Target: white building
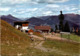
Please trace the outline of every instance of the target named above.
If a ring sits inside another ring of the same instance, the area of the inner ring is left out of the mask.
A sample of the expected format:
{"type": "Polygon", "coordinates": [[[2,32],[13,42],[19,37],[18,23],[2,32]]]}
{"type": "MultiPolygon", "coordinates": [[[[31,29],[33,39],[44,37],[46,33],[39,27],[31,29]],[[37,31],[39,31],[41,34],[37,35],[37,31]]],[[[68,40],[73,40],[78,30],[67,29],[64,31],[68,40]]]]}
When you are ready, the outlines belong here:
{"type": "Polygon", "coordinates": [[[15,28],[17,29],[22,26],[19,25],[16,25],[15,28]]]}
{"type": "Polygon", "coordinates": [[[28,24],[30,23],[26,21],[16,21],[18,22],[14,22],[14,26],[15,28],[25,32],[29,30],[28,24]]]}

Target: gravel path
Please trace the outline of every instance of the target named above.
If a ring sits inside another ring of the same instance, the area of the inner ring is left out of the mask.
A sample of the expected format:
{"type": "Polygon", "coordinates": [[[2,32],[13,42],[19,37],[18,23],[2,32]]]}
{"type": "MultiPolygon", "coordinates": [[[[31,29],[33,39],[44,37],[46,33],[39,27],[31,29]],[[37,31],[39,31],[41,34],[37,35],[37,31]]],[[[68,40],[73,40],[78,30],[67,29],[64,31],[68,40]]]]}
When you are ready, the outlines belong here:
{"type": "Polygon", "coordinates": [[[54,40],[59,40],[68,42],[75,43],[80,43],[69,39],[59,37],[55,35],[48,34],[48,35],[43,34],[43,36],[45,36],[47,38],[54,40]]]}
{"type": "Polygon", "coordinates": [[[34,48],[38,49],[45,52],[53,52],[64,55],[71,55],[67,53],[66,53],[63,51],[56,49],[55,47],[51,49],[52,48],[47,48],[43,46],[43,43],[46,41],[41,41],[40,43],[35,45],[34,48]]]}
{"type": "Polygon", "coordinates": [[[39,40],[44,40],[44,38],[34,35],[32,35],[30,36],[39,40]]]}
{"type": "Polygon", "coordinates": [[[41,41],[41,42],[34,47],[34,48],[39,49],[45,52],[49,52],[47,51],[49,50],[41,45],[45,42],[43,41],[41,41]]]}
{"type": "MultiPolygon", "coordinates": [[[[31,44],[34,48],[38,49],[45,52],[53,52],[58,53],[64,55],[69,55],[69,54],[55,48],[55,47],[51,49],[52,48],[47,48],[43,46],[43,43],[46,41],[40,41],[42,42],[37,43],[39,42],[35,42],[31,44]]],[[[33,35],[30,35],[34,38],[36,38],[40,40],[44,40],[44,38],[33,35]]]]}

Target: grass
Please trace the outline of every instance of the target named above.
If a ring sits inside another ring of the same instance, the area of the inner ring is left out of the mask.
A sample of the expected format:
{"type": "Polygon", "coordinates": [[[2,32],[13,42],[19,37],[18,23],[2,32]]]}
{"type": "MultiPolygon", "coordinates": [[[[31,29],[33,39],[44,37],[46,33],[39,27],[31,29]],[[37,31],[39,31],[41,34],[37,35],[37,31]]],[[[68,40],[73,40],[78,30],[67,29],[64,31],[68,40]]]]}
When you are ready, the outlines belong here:
{"type": "Polygon", "coordinates": [[[0,54],[3,55],[16,54],[21,52],[22,51],[24,51],[24,53],[27,52],[23,50],[28,47],[30,44],[30,40],[27,34],[23,33],[16,29],[12,26],[3,20],[1,20],[1,39],[0,37],[1,41],[1,53],[0,54]],[[19,50],[20,50],[21,51],[19,51],[19,50]]]}
{"type": "Polygon", "coordinates": [[[71,56],[75,55],[76,56],[79,54],[80,56],[80,51],[79,53],[80,48],[80,44],[76,44],[72,43],[59,41],[55,40],[47,40],[43,45],[44,47],[53,49],[54,48],[60,51],[62,51],[66,53],[69,53],[70,55],[71,56]]]}
{"type": "Polygon", "coordinates": [[[38,32],[34,32],[33,34],[40,37],[43,37],[43,35],[42,35],[38,32]]]}
{"type": "MultiPolygon", "coordinates": [[[[0,37],[1,41],[1,53],[0,51],[1,56],[17,56],[17,54],[22,54],[22,56],[65,56],[67,55],[63,55],[59,53],[53,52],[46,52],[36,49],[33,47],[32,48],[30,44],[34,42],[31,42],[28,35],[22,32],[21,32],[13,27],[13,26],[10,25],[6,22],[2,20],[1,21],[1,39],[0,37]]],[[[66,52],[73,54],[79,54],[79,48],[80,50],[79,44],[75,44],[63,42],[57,41],[53,41],[49,40],[51,41],[45,41],[43,45],[44,47],[48,48],[52,48],[52,50],[54,46],[55,48],[63,51],[66,52]]],[[[39,34],[38,34],[34,34],[41,37],[43,36],[39,34]]]]}
{"type": "MultiPolygon", "coordinates": [[[[19,31],[19,30],[16,29],[12,26],[3,20],[1,20],[1,39],[0,37],[1,41],[1,46],[0,44],[1,48],[1,53],[0,51],[1,56],[17,56],[18,54],[22,54],[22,56],[54,56],[52,55],[59,56],[63,56],[59,54],[58,54],[54,52],[55,53],[48,52],[44,52],[40,50],[36,49],[33,47],[32,48],[30,44],[34,42],[31,42],[28,35],[24,33],[19,31]]],[[[40,36],[39,34],[38,36],[40,36]]]]}
{"type": "Polygon", "coordinates": [[[66,38],[77,42],[80,42],[80,36],[74,34],[70,34],[70,37],[68,38],[68,35],[64,34],[61,36],[64,38],[66,38]]]}
{"type": "Polygon", "coordinates": [[[28,48],[29,52],[29,53],[24,54],[23,56],[63,56],[59,54],[58,54],[54,52],[55,53],[49,52],[44,52],[40,50],[32,48],[28,48]]]}

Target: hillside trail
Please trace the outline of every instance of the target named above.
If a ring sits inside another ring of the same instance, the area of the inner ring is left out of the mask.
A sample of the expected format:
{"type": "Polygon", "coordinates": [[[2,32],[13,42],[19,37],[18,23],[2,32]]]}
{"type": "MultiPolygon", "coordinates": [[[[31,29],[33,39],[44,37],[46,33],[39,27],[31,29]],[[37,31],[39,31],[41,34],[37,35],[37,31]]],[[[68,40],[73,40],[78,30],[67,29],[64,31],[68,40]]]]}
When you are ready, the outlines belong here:
{"type": "Polygon", "coordinates": [[[43,33],[45,34],[41,34],[48,39],[57,40],[69,42],[74,43],[80,43],[80,42],[77,42],[66,38],[62,38],[58,36],[50,34],[47,34],[43,33]]]}
{"type": "Polygon", "coordinates": [[[48,38],[56,40],[68,40],[66,38],[62,38],[58,36],[50,34],[43,33],[42,35],[47,38],[48,38]]]}
{"type": "Polygon", "coordinates": [[[67,53],[66,53],[63,51],[56,49],[56,47],[51,48],[47,48],[43,46],[43,44],[45,41],[45,39],[41,37],[34,35],[32,35],[33,38],[37,38],[39,41],[34,40],[36,41],[32,43],[31,42],[31,47],[33,47],[42,51],[47,52],[53,52],[64,55],[71,55],[67,53]]]}
{"type": "Polygon", "coordinates": [[[35,36],[37,35],[32,35],[30,36],[39,40],[45,40],[45,37],[46,39],[49,38],[53,40],[62,40],[67,41],[68,39],[55,36],[56,35],[47,34],[43,34],[42,33],[43,37],[35,36]]]}

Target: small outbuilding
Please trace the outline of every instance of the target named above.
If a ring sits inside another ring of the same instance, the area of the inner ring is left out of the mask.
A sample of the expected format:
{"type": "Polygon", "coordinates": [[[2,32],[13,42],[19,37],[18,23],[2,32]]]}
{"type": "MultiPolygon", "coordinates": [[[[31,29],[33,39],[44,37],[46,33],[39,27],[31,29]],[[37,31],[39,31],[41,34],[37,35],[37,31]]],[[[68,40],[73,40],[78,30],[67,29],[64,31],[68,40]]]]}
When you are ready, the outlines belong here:
{"type": "Polygon", "coordinates": [[[29,22],[27,21],[16,21],[15,23],[14,21],[14,26],[15,28],[20,30],[24,32],[28,32],[29,28],[28,27],[29,22]]]}
{"type": "Polygon", "coordinates": [[[27,32],[30,34],[33,34],[34,31],[31,29],[27,32]]]}
{"type": "Polygon", "coordinates": [[[51,31],[51,27],[49,26],[36,26],[34,27],[36,32],[43,32],[47,33],[51,31]]]}

